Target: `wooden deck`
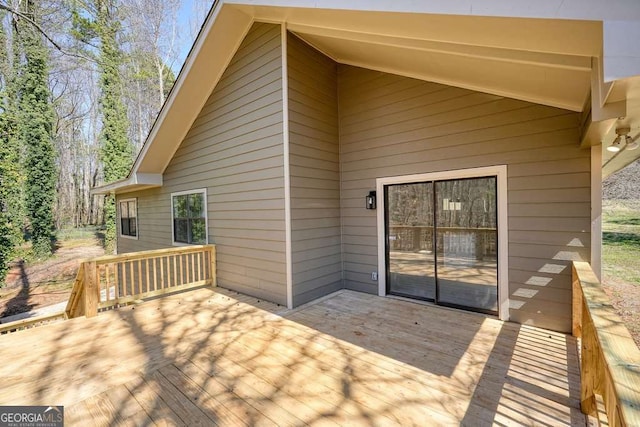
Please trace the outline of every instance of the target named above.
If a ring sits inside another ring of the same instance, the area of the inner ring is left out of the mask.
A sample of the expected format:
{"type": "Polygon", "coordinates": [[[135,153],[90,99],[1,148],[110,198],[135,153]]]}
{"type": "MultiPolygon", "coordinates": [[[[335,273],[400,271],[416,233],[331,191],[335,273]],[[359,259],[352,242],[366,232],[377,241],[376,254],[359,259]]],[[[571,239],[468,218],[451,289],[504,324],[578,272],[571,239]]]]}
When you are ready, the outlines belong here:
{"type": "Polygon", "coordinates": [[[78,318],[0,337],[0,405],[64,405],[67,425],[267,425],[276,426],[327,425],[549,425],[585,425],[585,419],[578,408],[579,380],[576,341],[570,336],[504,322],[484,316],[344,290],[300,309],[292,311],[223,289],[204,288],[100,314],[93,318],[78,318]]]}

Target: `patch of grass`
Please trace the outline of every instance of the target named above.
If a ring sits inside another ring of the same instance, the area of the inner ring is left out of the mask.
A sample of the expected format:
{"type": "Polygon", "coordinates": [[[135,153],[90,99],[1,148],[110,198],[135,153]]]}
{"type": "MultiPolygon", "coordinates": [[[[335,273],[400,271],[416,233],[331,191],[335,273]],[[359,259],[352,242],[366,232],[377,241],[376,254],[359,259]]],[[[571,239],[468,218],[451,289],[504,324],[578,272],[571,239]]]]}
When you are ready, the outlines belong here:
{"type": "Polygon", "coordinates": [[[56,236],[58,241],[79,240],[91,239],[95,238],[98,231],[98,227],[92,226],[86,226],[88,227],[74,228],[65,228],[57,231],[56,236]]]}
{"type": "Polygon", "coordinates": [[[618,201],[605,201],[603,208],[603,242],[602,255],[604,272],[610,276],[633,284],[640,285],[640,201],[618,201]]]}

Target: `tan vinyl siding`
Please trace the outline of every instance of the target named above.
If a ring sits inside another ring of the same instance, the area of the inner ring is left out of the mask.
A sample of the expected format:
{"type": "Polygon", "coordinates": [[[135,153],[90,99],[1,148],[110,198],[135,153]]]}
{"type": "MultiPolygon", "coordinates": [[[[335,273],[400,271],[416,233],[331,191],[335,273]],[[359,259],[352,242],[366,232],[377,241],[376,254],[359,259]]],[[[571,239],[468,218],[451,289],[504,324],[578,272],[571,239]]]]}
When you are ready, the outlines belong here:
{"type": "Polygon", "coordinates": [[[288,35],[288,53],[289,133],[292,245],[293,295],[294,307],[342,288],[342,269],[340,211],[340,191],[337,96],[337,64],[292,35],[288,35]]]}
{"type": "Polygon", "coordinates": [[[285,240],[282,75],[281,41],[280,26],[268,24],[255,23],[249,32],[164,173],[164,186],[158,189],[122,195],[122,198],[138,197],[139,240],[119,239],[118,245],[119,253],[172,246],[172,235],[170,193],[175,192],[207,188],[209,242],[217,244],[217,269],[219,285],[263,298],[281,304],[286,304],[286,269],[285,240]]]}
{"type": "Polygon", "coordinates": [[[510,316],[513,321],[569,332],[571,325],[571,299],[570,260],[590,260],[590,151],[578,148],[579,114],[568,111],[344,65],[340,65],[338,71],[342,192],[341,197],[345,284],[347,288],[373,293],[377,293],[377,282],[371,281],[371,272],[377,270],[376,213],[363,208],[364,196],[376,187],[376,178],[506,164],[508,173],[509,273],[510,316]]]}

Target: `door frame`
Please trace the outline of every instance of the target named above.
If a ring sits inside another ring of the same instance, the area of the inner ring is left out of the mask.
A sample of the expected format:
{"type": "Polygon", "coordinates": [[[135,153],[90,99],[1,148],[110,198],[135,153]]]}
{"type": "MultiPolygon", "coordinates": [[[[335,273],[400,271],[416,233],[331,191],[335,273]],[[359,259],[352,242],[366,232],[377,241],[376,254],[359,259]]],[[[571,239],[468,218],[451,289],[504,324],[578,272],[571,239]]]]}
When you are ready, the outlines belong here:
{"type": "Polygon", "coordinates": [[[378,178],[376,180],[377,208],[378,274],[378,296],[386,296],[386,279],[387,275],[385,218],[386,204],[384,186],[394,184],[406,184],[419,182],[495,176],[497,183],[497,213],[498,247],[498,315],[501,320],[509,320],[508,277],[508,214],[507,191],[507,165],[501,165],[493,166],[407,175],[378,178]]]}

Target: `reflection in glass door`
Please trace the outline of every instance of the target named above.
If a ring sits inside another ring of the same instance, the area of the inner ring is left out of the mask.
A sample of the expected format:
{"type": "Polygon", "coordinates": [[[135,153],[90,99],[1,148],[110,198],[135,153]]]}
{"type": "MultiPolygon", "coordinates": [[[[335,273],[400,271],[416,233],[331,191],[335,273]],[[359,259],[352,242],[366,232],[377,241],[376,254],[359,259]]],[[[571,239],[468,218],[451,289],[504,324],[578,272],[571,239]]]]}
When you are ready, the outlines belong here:
{"type": "Polygon", "coordinates": [[[386,186],[386,196],[387,234],[388,286],[389,293],[422,299],[435,300],[435,276],[434,235],[433,182],[386,186]]]}
{"type": "Polygon", "coordinates": [[[434,301],[439,304],[493,313],[497,313],[497,218],[496,177],[483,177],[385,186],[385,215],[387,242],[387,292],[393,294],[434,301]]]}

